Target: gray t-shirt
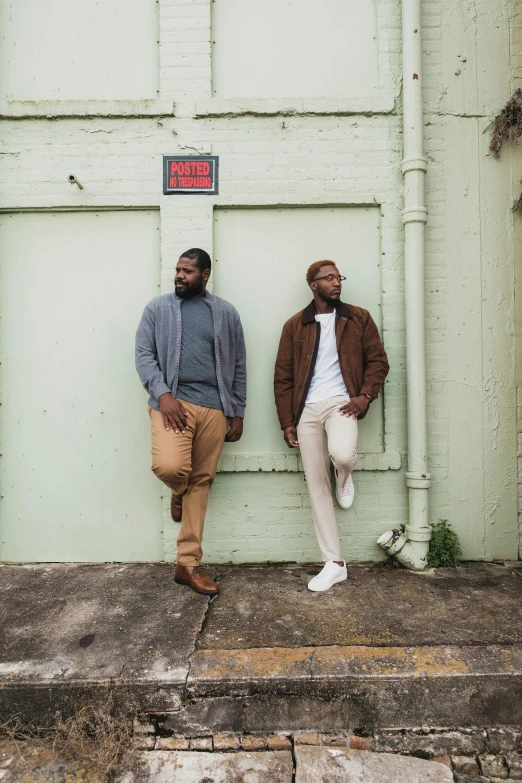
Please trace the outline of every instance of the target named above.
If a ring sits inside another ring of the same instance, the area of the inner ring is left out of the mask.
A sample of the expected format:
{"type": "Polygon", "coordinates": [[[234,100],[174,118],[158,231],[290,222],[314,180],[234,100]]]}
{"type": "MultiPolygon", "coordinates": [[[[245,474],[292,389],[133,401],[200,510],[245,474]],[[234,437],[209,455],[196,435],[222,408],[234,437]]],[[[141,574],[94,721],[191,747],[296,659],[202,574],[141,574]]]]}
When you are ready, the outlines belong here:
{"type": "Polygon", "coordinates": [[[217,382],[215,353],[213,320],[210,306],[205,302],[205,298],[194,298],[181,300],[181,316],[182,324],[179,378],[176,394],[176,398],[206,407],[223,410],[217,382]]]}

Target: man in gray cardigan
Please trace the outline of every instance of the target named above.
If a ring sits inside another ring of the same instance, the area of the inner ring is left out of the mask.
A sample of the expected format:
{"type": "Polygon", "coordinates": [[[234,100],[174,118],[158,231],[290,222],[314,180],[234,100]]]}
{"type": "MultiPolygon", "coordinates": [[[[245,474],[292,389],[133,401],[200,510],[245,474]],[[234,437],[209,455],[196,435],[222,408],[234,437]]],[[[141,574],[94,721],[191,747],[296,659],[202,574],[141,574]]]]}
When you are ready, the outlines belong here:
{"type": "Polygon", "coordinates": [[[246,353],[242,327],[238,313],[233,305],[205,291],[211,270],[211,259],[204,250],[194,248],[182,254],[176,266],[174,293],[156,297],[146,307],[136,334],[136,367],[143,385],[148,392],[152,437],[152,471],[172,490],[171,513],[174,521],[181,521],[175,581],[203,594],[212,595],[219,592],[218,585],[199,569],[202,553],[202,537],[209,490],[213,482],[224,441],[235,442],[241,439],[246,398],[246,353]]]}

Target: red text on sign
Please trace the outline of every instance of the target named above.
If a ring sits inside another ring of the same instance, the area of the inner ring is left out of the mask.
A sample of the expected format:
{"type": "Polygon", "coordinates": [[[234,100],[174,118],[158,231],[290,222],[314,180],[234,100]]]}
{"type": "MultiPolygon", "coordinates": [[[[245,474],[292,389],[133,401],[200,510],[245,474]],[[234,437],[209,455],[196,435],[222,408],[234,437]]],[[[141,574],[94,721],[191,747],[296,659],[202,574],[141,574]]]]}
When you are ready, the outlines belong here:
{"type": "Polygon", "coordinates": [[[204,177],[209,175],[210,171],[210,165],[208,161],[171,161],[170,166],[170,174],[173,175],[177,174],[180,176],[193,176],[204,177]]]}

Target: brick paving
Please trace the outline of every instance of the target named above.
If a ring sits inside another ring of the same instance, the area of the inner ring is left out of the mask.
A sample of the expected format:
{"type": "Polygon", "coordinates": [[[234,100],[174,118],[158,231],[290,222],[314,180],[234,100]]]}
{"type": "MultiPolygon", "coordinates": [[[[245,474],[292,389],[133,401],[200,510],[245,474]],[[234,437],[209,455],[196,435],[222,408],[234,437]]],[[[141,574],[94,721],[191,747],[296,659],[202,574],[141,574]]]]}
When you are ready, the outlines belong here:
{"type": "MultiPolygon", "coordinates": [[[[307,732],[270,735],[244,735],[228,732],[198,737],[164,736],[149,733],[157,730],[152,722],[135,720],[131,751],[143,759],[169,758],[168,753],[177,754],[177,763],[193,757],[194,752],[216,755],[216,764],[223,754],[254,753],[262,757],[275,751],[295,754],[296,747],[319,751],[329,749],[331,754],[374,749],[382,743],[380,735],[363,737],[344,732],[333,734],[307,732]]],[[[522,780],[521,732],[515,729],[504,729],[499,743],[498,730],[476,730],[457,732],[418,732],[418,737],[423,737],[425,748],[430,743],[439,749],[446,738],[447,746],[453,750],[457,747],[468,748],[471,739],[476,742],[481,736],[486,750],[503,746],[503,753],[457,754],[435,755],[426,751],[420,752],[423,758],[437,762],[450,769],[455,783],[511,783],[522,780]]],[[[76,783],[75,773],[82,765],[53,756],[51,747],[45,743],[0,741],[0,782],[5,783],[22,783],[28,773],[30,758],[38,759],[42,753],[47,777],[33,778],[51,783],[63,779],[59,776],[68,772],[71,783],[76,783]],[[17,770],[16,759],[24,759],[23,776],[17,770]]],[[[413,733],[396,731],[396,752],[381,755],[408,757],[406,746],[411,745],[413,733]]],[[[105,779],[100,778],[98,783],[105,783],[105,779]]]]}
{"type": "MultiPolygon", "coordinates": [[[[158,737],[155,748],[159,750],[197,750],[208,751],[213,747],[215,753],[243,751],[261,752],[268,750],[291,750],[297,746],[315,748],[321,747],[383,752],[405,755],[419,756],[447,766],[452,771],[454,783],[497,783],[502,780],[508,783],[522,780],[522,729],[506,727],[493,729],[467,729],[460,731],[392,731],[372,736],[358,736],[348,732],[331,734],[312,731],[271,735],[239,734],[223,732],[210,737],[193,738],[189,740],[181,737],[158,737]],[[444,747],[448,750],[446,754],[440,752],[444,747]]],[[[135,722],[141,740],[143,732],[142,726],[151,724],[135,722]]]]}

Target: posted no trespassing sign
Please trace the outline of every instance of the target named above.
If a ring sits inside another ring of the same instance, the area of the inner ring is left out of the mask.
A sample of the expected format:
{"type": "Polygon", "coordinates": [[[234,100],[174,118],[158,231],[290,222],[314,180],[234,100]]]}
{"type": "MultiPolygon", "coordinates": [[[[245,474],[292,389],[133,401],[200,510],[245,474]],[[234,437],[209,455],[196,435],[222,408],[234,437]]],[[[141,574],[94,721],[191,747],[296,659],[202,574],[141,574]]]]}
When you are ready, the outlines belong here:
{"type": "Polygon", "coordinates": [[[218,194],[218,174],[219,156],[163,156],[163,191],[164,195],[181,194],[218,194]]]}

